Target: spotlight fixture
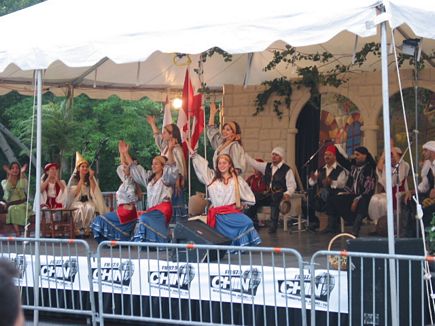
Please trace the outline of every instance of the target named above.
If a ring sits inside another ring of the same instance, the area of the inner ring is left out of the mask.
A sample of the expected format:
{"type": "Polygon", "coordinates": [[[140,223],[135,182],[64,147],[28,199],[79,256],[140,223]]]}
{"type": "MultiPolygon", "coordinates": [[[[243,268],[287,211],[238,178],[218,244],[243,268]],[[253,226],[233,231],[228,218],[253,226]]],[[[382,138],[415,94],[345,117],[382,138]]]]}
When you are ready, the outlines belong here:
{"type": "Polygon", "coordinates": [[[417,57],[416,60],[419,61],[420,54],[421,52],[419,48],[420,48],[420,39],[405,39],[402,44],[402,54],[410,56],[415,56],[417,57]]]}

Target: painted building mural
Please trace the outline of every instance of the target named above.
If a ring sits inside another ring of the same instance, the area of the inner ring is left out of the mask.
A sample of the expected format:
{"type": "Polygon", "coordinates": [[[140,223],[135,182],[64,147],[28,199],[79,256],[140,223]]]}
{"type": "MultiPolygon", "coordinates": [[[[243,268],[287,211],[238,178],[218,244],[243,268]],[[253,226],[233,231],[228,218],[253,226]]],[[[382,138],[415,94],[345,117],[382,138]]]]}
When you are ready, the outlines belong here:
{"type": "Polygon", "coordinates": [[[353,153],[354,149],[362,144],[362,136],[363,136],[361,128],[364,123],[361,114],[355,104],[345,97],[344,96],[331,93],[322,94],[321,101],[320,128],[320,135],[319,139],[320,143],[330,142],[331,143],[340,144],[349,156],[353,153]]]}

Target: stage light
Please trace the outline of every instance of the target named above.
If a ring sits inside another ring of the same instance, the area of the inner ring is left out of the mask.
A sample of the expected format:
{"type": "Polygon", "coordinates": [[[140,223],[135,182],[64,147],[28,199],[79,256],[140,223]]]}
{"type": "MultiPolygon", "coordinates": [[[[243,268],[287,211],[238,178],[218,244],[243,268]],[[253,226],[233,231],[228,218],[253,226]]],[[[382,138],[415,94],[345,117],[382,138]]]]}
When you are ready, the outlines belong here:
{"type": "Polygon", "coordinates": [[[182,99],[178,98],[176,98],[172,100],[172,104],[173,108],[178,110],[179,109],[182,107],[182,99]]]}
{"type": "MultiPolygon", "coordinates": [[[[421,51],[419,51],[419,48],[420,40],[418,39],[405,39],[402,44],[402,54],[410,56],[414,56],[421,51]]],[[[418,61],[419,57],[417,60],[418,61]]]]}

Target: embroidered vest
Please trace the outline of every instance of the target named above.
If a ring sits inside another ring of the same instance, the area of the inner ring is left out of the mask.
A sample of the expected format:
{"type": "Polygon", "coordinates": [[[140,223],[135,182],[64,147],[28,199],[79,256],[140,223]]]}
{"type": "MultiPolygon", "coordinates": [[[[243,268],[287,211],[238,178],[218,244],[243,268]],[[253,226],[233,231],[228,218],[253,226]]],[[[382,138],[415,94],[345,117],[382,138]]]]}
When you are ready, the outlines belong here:
{"type": "Polygon", "coordinates": [[[287,191],[286,179],[286,175],[290,168],[287,164],[284,163],[275,173],[272,177],[272,163],[268,162],[266,166],[265,173],[263,179],[267,186],[271,188],[272,192],[283,192],[287,191]]]}

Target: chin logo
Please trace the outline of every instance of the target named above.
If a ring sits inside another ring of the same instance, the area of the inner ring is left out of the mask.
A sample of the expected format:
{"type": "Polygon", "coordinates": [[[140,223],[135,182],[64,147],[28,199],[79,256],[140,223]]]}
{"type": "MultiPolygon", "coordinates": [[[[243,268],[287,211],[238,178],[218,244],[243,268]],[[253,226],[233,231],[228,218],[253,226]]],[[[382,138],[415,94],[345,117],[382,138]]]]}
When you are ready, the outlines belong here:
{"type": "Polygon", "coordinates": [[[334,276],[326,272],[320,274],[315,277],[314,288],[312,288],[310,278],[307,274],[303,280],[298,274],[294,279],[288,280],[279,280],[278,283],[279,292],[290,297],[301,298],[301,288],[304,287],[305,295],[309,299],[313,294],[317,300],[327,301],[328,296],[330,296],[335,286],[336,281],[334,276]]]}
{"type": "Polygon", "coordinates": [[[196,274],[194,266],[190,264],[186,264],[179,266],[161,266],[161,271],[152,271],[148,273],[148,281],[153,285],[162,288],[170,288],[184,290],[188,291],[191,283],[195,277],[196,274]]]}

